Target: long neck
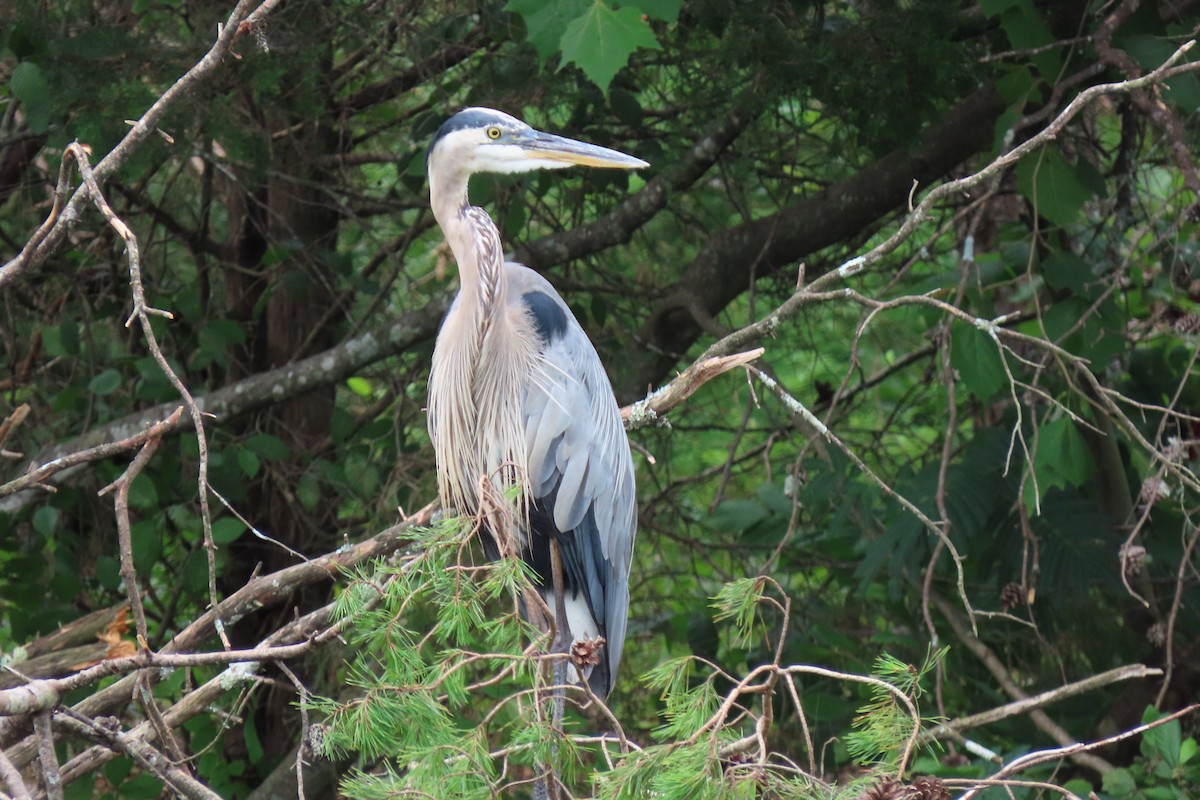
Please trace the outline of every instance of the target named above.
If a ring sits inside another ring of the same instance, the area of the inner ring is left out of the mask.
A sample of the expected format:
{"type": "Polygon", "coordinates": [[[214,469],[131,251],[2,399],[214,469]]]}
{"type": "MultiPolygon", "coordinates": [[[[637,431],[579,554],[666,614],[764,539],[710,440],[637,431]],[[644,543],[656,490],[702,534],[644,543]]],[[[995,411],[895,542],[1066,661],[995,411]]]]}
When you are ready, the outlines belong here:
{"type": "Polygon", "coordinates": [[[459,307],[480,310],[480,326],[485,326],[496,310],[503,307],[506,285],[503,268],[503,251],[498,230],[486,211],[470,205],[467,190],[469,173],[450,167],[447,178],[431,184],[431,205],[435,216],[446,237],[459,268],[462,298],[459,307]]]}

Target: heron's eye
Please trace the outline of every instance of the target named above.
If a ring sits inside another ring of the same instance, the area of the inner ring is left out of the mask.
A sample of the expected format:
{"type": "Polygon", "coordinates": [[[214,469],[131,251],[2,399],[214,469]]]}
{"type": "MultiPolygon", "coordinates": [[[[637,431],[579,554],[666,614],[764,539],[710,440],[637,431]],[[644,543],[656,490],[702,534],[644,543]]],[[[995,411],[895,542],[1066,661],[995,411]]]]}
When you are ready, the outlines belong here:
{"type": "Polygon", "coordinates": [[[495,140],[501,138],[501,130],[497,127],[489,127],[486,132],[489,139],[495,140]]]}

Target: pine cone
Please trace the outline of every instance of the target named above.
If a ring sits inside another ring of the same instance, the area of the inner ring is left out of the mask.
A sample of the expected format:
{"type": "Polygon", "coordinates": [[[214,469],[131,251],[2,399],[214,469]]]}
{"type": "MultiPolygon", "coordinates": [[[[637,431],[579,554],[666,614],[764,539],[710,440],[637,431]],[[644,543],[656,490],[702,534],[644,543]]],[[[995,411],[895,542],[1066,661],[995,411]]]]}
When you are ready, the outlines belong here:
{"type": "Polygon", "coordinates": [[[909,788],[906,800],[949,800],[950,792],[941,780],[934,776],[920,776],[915,778],[909,788]]]}
{"type": "Polygon", "coordinates": [[[1139,500],[1143,503],[1154,504],[1164,499],[1169,498],[1171,492],[1170,487],[1165,481],[1160,478],[1151,476],[1144,480],[1139,493],[1139,500]]]}
{"type": "Polygon", "coordinates": [[[1023,604],[1024,600],[1024,593],[1019,585],[1015,583],[1009,583],[1002,588],[999,598],[1000,608],[1006,612],[1023,604]]]}
{"type": "Polygon", "coordinates": [[[1194,314],[1185,314],[1174,321],[1173,326],[1176,331],[1185,334],[1193,334],[1200,331],[1200,315],[1194,314]]]}
{"type": "Polygon", "coordinates": [[[1140,545],[1121,546],[1119,554],[1126,576],[1130,577],[1134,577],[1140,574],[1144,568],[1146,557],[1146,549],[1140,545]]]}
{"type": "Polygon", "coordinates": [[[884,779],[871,786],[858,796],[857,800],[908,800],[908,789],[903,784],[891,779],[884,779]]]}

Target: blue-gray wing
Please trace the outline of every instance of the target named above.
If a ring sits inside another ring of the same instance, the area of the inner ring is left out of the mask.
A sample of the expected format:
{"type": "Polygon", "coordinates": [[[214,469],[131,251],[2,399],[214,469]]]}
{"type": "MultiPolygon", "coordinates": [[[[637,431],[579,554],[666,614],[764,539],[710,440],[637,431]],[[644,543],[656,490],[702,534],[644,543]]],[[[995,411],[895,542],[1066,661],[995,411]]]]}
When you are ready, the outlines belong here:
{"type": "Polygon", "coordinates": [[[541,353],[539,374],[527,385],[524,403],[527,467],[535,508],[531,533],[558,537],[569,589],[581,590],[600,633],[606,639],[606,655],[588,680],[602,698],[610,692],[622,651],[627,622],[629,575],[636,524],[636,500],[631,452],[610,382],[595,349],[567,306],[545,279],[520,265],[506,265],[511,303],[520,303],[538,335],[541,353]]]}

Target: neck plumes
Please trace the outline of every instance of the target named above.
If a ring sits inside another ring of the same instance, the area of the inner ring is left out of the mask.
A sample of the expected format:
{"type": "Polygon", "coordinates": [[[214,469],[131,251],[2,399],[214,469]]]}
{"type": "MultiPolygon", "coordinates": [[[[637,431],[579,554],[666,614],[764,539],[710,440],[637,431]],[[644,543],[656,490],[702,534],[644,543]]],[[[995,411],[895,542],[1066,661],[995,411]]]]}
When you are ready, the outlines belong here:
{"type": "Polygon", "coordinates": [[[506,288],[503,270],[503,250],[498,230],[486,211],[470,205],[467,190],[469,173],[453,170],[444,187],[431,187],[431,206],[457,262],[460,279],[460,306],[479,310],[478,324],[485,327],[496,310],[502,307],[506,288]]]}
{"type": "Polygon", "coordinates": [[[521,411],[526,377],[537,368],[538,350],[524,318],[514,319],[506,307],[507,293],[502,246],[497,228],[485,211],[469,204],[466,193],[466,175],[450,171],[453,178],[430,192],[432,208],[456,259],[460,276],[460,293],[439,334],[430,378],[429,421],[438,467],[439,492],[444,506],[469,514],[484,513],[493,532],[516,529],[504,521],[522,517],[523,501],[515,507],[505,497],[505,488],[516,485],[527,495],[523,417],[521,411]]]}

